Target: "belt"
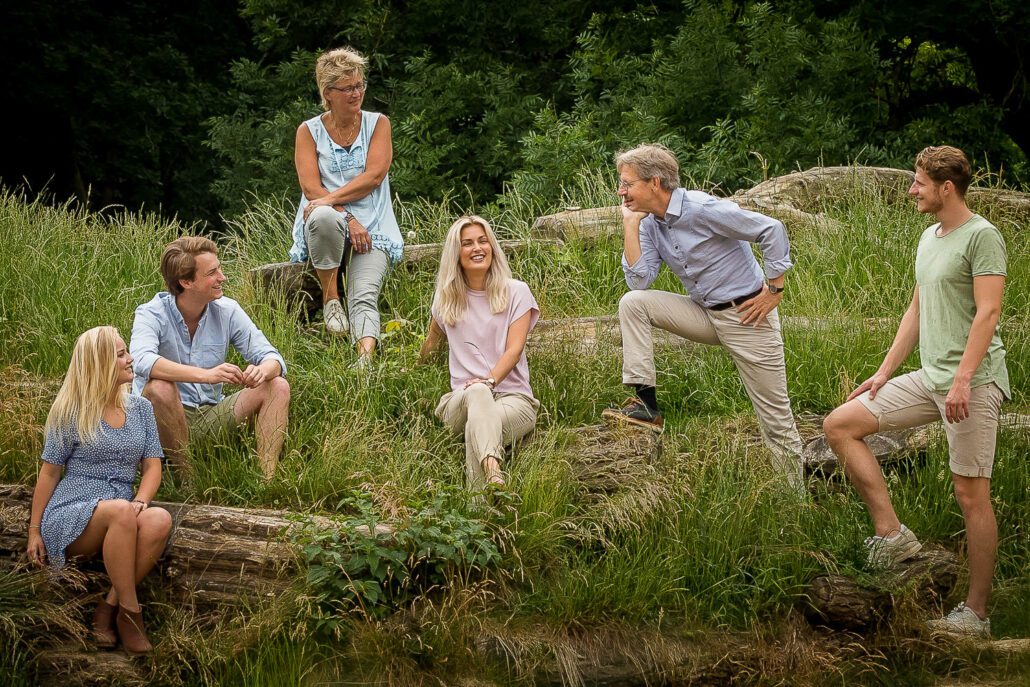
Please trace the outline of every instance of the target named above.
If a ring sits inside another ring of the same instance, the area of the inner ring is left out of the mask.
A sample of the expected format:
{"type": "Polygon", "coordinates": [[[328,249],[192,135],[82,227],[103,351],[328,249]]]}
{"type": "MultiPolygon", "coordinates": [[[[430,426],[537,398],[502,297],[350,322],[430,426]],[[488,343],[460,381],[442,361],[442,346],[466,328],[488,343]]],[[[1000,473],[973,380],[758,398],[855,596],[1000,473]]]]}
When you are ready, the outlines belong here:
{"type": "Polygon", "coordinates": [[[721,311],[739,305],[748,300],[757,296],[762,292],[764,287],[760,287],[759,289],[749,294],[735,298],[727,302],[707,306],[707,309],[713,311],[721,311]]]}

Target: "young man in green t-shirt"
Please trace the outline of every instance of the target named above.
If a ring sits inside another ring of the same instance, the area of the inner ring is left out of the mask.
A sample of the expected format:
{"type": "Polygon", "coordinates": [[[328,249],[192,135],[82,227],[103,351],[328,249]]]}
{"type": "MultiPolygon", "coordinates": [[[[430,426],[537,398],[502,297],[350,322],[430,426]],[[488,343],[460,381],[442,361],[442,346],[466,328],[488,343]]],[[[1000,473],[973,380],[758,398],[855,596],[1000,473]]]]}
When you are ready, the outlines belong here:
{"type": "Polygon", "coordinates": [[[862,439],[873,433],[916,426],[944,419],[955,493],[965,521],[968,541],[969,588],[966,600],[944,618],[928,622],[932,630],[972,636],[990,636],[987,609],[997,550],[997,526],[990,500],[990,484],[1001,401],[1010,395],[1004,349],[997,330],[1006,275],[1006,250],[999,230],[967,207],[964,197],[972,176],[969,163],[962,151],[949,146],[928,147],[917,155],[915,179],[909,190],[920,212],[936,215],[938,222],[922,233],[916,254],[916,288],[892,344],[877,372],[862,384],[823,422],[827,439],[868,508],[876,533],[866,540],[870,564],[886,567],[917,554],[922,545],[895,514],[880,466],[862,439]],[[890,379],[892,375],[918,345],[922,369],[890,379]]]}

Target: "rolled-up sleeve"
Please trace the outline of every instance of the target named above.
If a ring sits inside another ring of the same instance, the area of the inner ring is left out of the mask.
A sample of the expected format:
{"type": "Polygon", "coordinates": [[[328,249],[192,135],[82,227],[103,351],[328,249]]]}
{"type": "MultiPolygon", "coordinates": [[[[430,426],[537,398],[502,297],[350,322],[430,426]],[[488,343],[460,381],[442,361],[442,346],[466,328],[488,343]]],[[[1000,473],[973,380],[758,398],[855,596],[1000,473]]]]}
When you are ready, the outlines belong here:
{"type": "Polygon", "coordinates": [[[793,265],[790,256],[789,238],[782,222],[762,214],[741,208],[737,204],[727,200],[718,200],[704,205],[705,220],[715,233],[731,238],[759,244],[762,254],[764,271],[767,278],[775,278],[787,272],[793,265]]]}
{"type": "Polygon", "coordinates": [[[237,305],[232,315],[231,337],[230,341],[233,347],[251,364],[258,365],[270,357],[279,362],[282,376],[286,375],[286,367],[285,360],[241,307],[237,305]]]}
{"type": "Polygon", "coordinates": [[[662,263],[662,259],[656,247],[651,233],[655,228],[655,222],[650,216],[641,221],[639,236],[641,251],[641,255],[633,265],[629,265],[624,252],[622,256],[622,265],[627,286],[631,290],[643,290],[649,288],[658,276],[662,263]]]}
{"type": "Polygon", "coordinates": [[[154,365],[160,357],[159,350],[161,323],[149,304],[141,304],[136,308],[129,346],[129,352],[133,359],[133,370],[135,375],[145,380],[149,380],[152,369],[154,365]]]}

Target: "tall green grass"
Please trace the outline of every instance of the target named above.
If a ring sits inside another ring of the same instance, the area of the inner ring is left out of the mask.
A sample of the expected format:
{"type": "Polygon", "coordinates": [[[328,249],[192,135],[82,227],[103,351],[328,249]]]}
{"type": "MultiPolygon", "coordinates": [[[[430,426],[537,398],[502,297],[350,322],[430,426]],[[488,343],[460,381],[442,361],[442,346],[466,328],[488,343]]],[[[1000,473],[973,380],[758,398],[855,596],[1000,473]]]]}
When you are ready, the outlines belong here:
{"type": "MultiPolygon", "coordinates": [[[[513,502],[503,572],[472,591],[458,580],[445,595],[420,602],[422,624],[412,630],[410,618],[375,624],[357,618],[344,646],[284,641],[240,653],[217,674],[185,681],[272,685],[280,672],[332,680],[350,667],[404,684],[426,672],[452,680],[484,669],[462,643],[475,643],[476,628],[495,623],[556,628],[555,633],[618,625],[742,632],[775,625],[798,604],[812,575],[827,570],[865,575],[861,544],[870,527],[855,492],[836,486],[822,488],[809,503],[790,499],[772,477],[749,403],[731,362],[719,348],[660,349],[657,364],[668,429],[655,483],[630,486],[660,494],[661,507],[628,505],[606,534],[607,544],[586,546],[570,534],[592,510],[569,476],[576,446],[571,429],[596,422],[601,409],[622,401],[620,350],[604,339],[587,352],[564,342],[531,349],[532,384],[543,405],[534,439],[519,447],[508,464],[513,502]],[[454,610],[467,593],[478,601],[454,610]],[[362,647],[383,651],[379,664],[362,647]]],[[[417,352],[429,315],[434,267],[397,267],[389,278],[382,297],[384,322],[395,321],[369,376],[350,368],[356,357],[349,344],[324,335],[278,296],[256,291],[245,276],[250,267],[284,259],[289,243],[289,216],[274,204],[254,206],[222,241],[228,295],[240,301],[286,358],[293,392],[290,429],[280,473],[270,484],[261,483],[250,436],[222,445],[195,446],[196,481],[187,489],[167,479],[160,497],[327,512],[351,489],[367,490],[385,515],[422,503],[441,486],[463,482],[462,440],[441,427],[431,413],[448,384],[445,361],[417,366],[417,352]]],[[[161,288],[157,265],[162,245],[184,229],[142,216],[99,217],[67,207],[52,208],[0,192],[0,366],[22,380],[56,380],[64,371],[75,336],[96,323],[115,324],[128,339],[133,309],[161,288]]],[[[818,329],[784,324],[789,387],[797,414],[825,414],[877,367],[911,296],[915,242],[928,221],[909,207],[857,188],[825,200],[822,211],[845,230],[790,225],[794,261],[782,315],[822,319],[818,329]]],[[[511,259],[515,275],[529,283],[546,318],[614,314],[624,289],[618,238],[588,244],[572,241],[560,249],[533,247],[511,259]]],[[[993,621],[999,637],[1030,633],[1029,541],[1025,529],[1030,511],[1027,432],[1009,429],[1001,434],[993,489],[1002,533],[993,621]]],[[[924,464],[911,465],[888,480],[901,518],[925,539],[960,547],[963,526],[951,492],[944,439],[937,437],[924,464]]],[[[986,209],[1008,242],[1010,272],[1002,325],[1015,397],[1005,410],[1027,412],[1029,249],[1021,223],[986,209]]],[[[36,468],[39,427],[49,402],[47,393],[25,394],[24,384],[10,393],[18,418],[0,421],[0,478],[31,482],[36,468]]],[[[399,208],[404,232],[414,231],[418,243],[439,241],[454,217],[449,204],[420,201],[399,208]]],[[[526,237],[534,216],[553,210],[510,193],[500,205],[480,209],[505,237],[526,237]]],[[[611,177],[600,173],[573,181],[562,204],[589,207],[616,203],[611,177]]],[[[680,290],[666,270],[656,287],[680,290]]]]}

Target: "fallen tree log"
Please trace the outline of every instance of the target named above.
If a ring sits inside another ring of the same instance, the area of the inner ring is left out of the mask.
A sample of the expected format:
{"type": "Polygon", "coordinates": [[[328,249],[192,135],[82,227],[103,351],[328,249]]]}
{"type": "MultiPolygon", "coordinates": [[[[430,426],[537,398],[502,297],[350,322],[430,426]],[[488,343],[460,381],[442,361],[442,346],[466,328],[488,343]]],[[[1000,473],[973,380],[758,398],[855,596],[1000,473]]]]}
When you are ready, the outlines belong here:
{"type": "Polygon", "coordinates": [[[860,631],[869,629],[888,617],[894,607],[899,594],[911,595],[924,605],[939,605],[955,585],[959,572],[956,554],[939,547],[926,546],[922,551],[872,580],[865,582],[841,575],[822,575],[814,578],[810,585],[805,610],[811,622],[839,629],[860,631]]]}
{"type": "MultiPolygon", "coordinates": [[[[750,188],[740,190],[728,198],[742,207],[769,215],[784,222],[790,229],[791,223],[801,223],[824,229],[845,230],[843,223],[821,214],[827,201],[855,189],[865,193],[877,193],[891,202],[902,203],[907,201],[907,191],[915,177],[913,171],[871,166],[839,166],[814,168],[769,179],[750,188]]],[[[570,208],[565,211],[540,217],[532,225],[531,235],[547,238],[591,242],[607,237],[622,236],[622,216],[618,205],[598,208],[570,208]]],[[[1002,213],[1020,219],[1030,218],[1030,194],[1006,189],[975,187],[969,189],[967,199],[972,208],[986,214],[1002,213]]]]}
{"type": "MultiPolygon", "coordinates": [[[[205,608],[237,603],[257,597],[274,596],[289,586],[297,569],[295,549],[290,539],[291,532],[302,523],[286,511],[235,508],[211,505],[175,503],[154,501],[153,505],[167,509],[173,517],[173,530],[156,571],[169,598],[205,608]]],[[[32,490],[28,485],[0,485],[0,565],[9,566],[24,560],[28,519],[32,490]]],[[[336,526],[326,519],[313,518],[330,526],[336,526]]]]}
{"type": "MultiPolygon", "coordinates": [[[[589,317],[548,319],[539,321],[529,336],[528,343],[530,347],[551,347],[562,348],[569,347],[581,352],[589,351],[603,341],[621,347],[621,331],[617,315],[602,315],[589,317]]],[[[826,318],[803,316],[783,316],[780,321],[785,330],[826,331],[838,327],[847,327],[849,332],[859,328],[866,331],[895,326],[897,321],[892,318],[870,318],[856,319],[826,318]]],[[[698,345],[687,339],[654,327],[652,332],[656,345],[671,347],[686,347],[698,345]]]]}
{"type": "MultiPolygon", "coordinates": [[[[291,299],[299,299],[308,304],[308,309],[313,312],[321,307],[321,288],[316,275],[308,263],[281,262],[260,266],[249,271],[250,278],[259,286],[267,290],[280,290],[291,299]]],[[[438,262],[443,244],[417,244],[405,246],[403,264],[410,267],[438,262]]],[[[557,248],[563,245],[561,240],[536,238],[529,240],[509,240],[499,241],[506,254],[518,253],[534,248],[557,248]]]]}

